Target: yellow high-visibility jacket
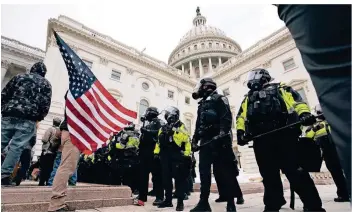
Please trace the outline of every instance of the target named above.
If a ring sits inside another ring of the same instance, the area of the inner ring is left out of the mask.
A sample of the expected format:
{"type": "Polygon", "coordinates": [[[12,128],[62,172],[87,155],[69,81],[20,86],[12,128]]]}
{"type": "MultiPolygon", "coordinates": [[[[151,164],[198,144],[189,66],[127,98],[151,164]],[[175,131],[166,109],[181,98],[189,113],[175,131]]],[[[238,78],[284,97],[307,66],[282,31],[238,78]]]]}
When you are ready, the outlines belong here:
{"type": "MultiPolygon", "coordinates": [[[[191,154],[191,149],[190,136],[187,131],[183,123],[181,126],[173,129],[174,133],[173,134],[173,140],[177,146],[181,147],[183,142],[184,144],[185,142],[185,148],[184,155],[186,156],[190,156],[191,154]]],[[[159,140],[156,144],[154,151],[154,154],[159,154],[161,150],[160,148],[160,144],[159,140]]],[[[162,133],[162,129],[163,128],[159,129],[158,136],[162,133]]]]}
{"type": "MultiPolygon", "coordinates": [[[[115,146],[116,149],[121,149],[119,150],[126,149],[134,148],[138,149],[139,147],[140,142],[138,137],[136,136],[129,136],[126,145],[125,145],[120,142],[116,143],[115,146]]],[[[112,159],[109,153],[108,157],[109,162],[112,159]]],[[[109,146],[109,152],[110,152],[113,147],[112,148],[110,144],[109,146]]],[[[112,143],[111,140],[110,142],[112,143]]]]}
{"type": "MultiPolygon", "coordinates": [[[[293,95],[292,90],[290,87],[286,86],[285,85],[284,83],[280,83],[279,88],[279,90],[285,103],[287,110],[289,114],[294,112],[300,115],[307,112],[310,113],[310,110],[308,106],[305,102],[303,102],[301,97],[296,95],[293,95]]],[[[236,118],[236,129],[245,131],[245,123],[247,119],[247,118],[248,96],[246,96],[242,103],[236,118]]]]}
{"type": "MultiPolygon", "coordinates": [[[[315,140],[319,139],[321,137],[328,135],[327,128],[327,123],[324,119],[324,121],[319,121],[313,125],[313,127],[308,129],[306,132],[306,136],[307,138],[311,138],[315,140]],[[318,129],[319,130],[314,130],[314,129],[318,129]]],[[[330,127],[328,124],[328,126],[330,132],[330,127]]]]}

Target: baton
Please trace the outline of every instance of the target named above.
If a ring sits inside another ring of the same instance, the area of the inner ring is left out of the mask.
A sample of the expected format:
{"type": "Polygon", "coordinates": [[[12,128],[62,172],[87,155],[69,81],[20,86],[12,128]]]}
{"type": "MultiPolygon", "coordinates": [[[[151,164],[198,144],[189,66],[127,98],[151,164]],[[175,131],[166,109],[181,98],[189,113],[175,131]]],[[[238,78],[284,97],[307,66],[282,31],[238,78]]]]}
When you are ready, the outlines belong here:
{"type": "MultiPolygon", "coordinates": [[[[270,134],[286,129],[291,127],[295,127],[294,126],[302,124],[302,122],[300,121],[293,123],[277,129],[271,130],[273,131],[266,132],[262,134],[257,135],[253,137],[246,138],[243,140],[246,140],[248,142],[253,140],[267,135],[270,134]]],[[[315,118],[319,118],[319,117],[323,116],[323,114],[319,114],[321,115],[315,116],[315,118]]],[[[252,146],[249,146],[249,148],[253,148],[253,144],[252,146]]]]}
{"type": "Polygon", "coordinates": [[[211,140],[209,140],[202,144],[198,146],[198,149],[204,148],[203,147],[208,145],[214,141],[225,137],[231,134],[229,133],[231,132],[224,134],[213,137],[211,140]]]}

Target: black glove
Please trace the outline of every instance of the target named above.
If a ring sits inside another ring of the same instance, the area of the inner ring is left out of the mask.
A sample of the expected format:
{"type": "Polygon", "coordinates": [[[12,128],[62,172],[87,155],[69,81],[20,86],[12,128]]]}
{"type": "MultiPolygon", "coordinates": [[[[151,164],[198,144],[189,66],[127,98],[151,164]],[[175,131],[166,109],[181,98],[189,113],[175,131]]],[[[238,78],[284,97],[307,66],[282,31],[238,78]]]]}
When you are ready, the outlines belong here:
{"type": "Polygon", "coordinates": [[[243,146],[249,143],[247,142],[249,141],[245,141],[244,136],[245,132],[242,130],[237,130],[237,144],[241,146],[243,146]]]}
{"type": "Polygon", "coordinates": [[[147,129],[143,127],[141,127],[140,130],[141,133],[143,133],[147,132],[147,129]]]}
{"type": "Polygon", "coordinates": [[[323,124],[319,124],[313,127],[313,131],[315,132],[319,131],[319,130],[324,128],[324,125],[323,124]]]}
{"type": "Polygon", "coordinates": [[[315,116],[310,113],[304,113],[300,115],[300,120],[302,124],[302,125],[307,126],[314,125],[312,124],[316,123],[316,119],[315,116]]]}
{"type": "Polygon", "coordinates": [[[154,154],[154,158],[155,160],[159,160],[160,158],[159,154],[154,154]]]}
{"type": "Polygon", "coordinates": [[[191,146],[192,150],[192,152],[196,152],[199,151],[199,147],[197,143],[196,142],[192,142],[191,146]]]}

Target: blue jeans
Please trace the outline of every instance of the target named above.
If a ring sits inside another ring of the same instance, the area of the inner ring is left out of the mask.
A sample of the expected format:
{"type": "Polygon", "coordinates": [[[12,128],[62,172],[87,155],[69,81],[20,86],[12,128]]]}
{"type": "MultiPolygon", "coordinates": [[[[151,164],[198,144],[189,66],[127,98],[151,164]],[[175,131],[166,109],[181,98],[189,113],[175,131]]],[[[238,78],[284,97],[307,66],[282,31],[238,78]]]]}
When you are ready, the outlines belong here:
{"type": "Polygon", "coordinates": [[[9,145],[9,150],[3,163],[1,167],[1,178],[8,177],[11,175],[17,162],[18,162],[23,151],[28,144],[30,140],[34,135],[36,131],[36,125],[34,121],[26,120],[14,117],[2,117],[1,122],[1,153],[5,148],[5,147],[9,145]]]}
{"type": "MultiPolygon", "coordinates": [[[[61,162],[61,158],[62,152],[60,152],[58,151],[54,162],[53,171],[51,173],[50,178],[47,184],[48,186],[52,186],[54,178],[56,174],[58,168],[61,162]]],[[[72,186],[76,185],[77,179],[77,168],[75,172],[70,178],[69,177],[68,184],[72,186]]]]}

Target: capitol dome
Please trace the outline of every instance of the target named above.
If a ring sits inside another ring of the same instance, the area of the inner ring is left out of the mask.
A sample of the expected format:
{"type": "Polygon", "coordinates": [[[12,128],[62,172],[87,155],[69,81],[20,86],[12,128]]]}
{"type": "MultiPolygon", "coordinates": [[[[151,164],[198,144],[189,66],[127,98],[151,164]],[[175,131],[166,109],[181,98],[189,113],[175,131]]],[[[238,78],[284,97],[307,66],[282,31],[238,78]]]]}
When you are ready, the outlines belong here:
{"type": "Polygon", "coordinates": [[[239,45],[232,39],[226,36],[222,30],[212,26],[206,25],[206,18],[202,16],[198,7],[196,11],[197,15],[193,20],[193,28],[188,31],[181,39],[179,43],[169,56],[168,63],[193,78],[201,78],[205,75],[209,75],[215,69],[230,58],[237,55],[242,51],[239,45]]]}

